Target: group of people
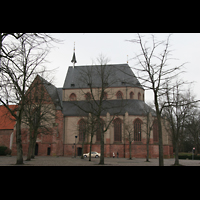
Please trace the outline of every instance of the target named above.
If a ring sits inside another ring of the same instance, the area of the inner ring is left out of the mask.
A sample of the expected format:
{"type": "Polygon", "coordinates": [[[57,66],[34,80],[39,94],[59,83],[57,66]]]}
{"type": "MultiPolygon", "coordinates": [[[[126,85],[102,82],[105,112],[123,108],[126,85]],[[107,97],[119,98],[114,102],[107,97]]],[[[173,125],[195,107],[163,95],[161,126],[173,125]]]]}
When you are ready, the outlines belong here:
{"type": "MultiPolygon", "coordinates": [[[[113,158],[115,158],[115,153],[113,151],[113,158]]],[[[119,158],[119,153],[117,151],[117,158],[119,158]]]]}

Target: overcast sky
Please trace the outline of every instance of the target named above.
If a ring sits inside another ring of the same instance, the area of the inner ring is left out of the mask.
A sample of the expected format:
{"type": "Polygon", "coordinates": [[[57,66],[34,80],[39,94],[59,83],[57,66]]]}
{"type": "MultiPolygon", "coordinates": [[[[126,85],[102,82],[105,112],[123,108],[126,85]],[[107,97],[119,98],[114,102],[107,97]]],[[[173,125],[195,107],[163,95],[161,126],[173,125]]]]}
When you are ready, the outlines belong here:
{"type": "MultiPolygon", "coordinates": [[[[129,66],[133,68],[135,61],[130,59],[140,50],[133,43],[125,41],[136,38],[136,34],[132,33],[55,33],[51,35],[55,37],[55,38],[63,40],[63,44],[56,44],[54,49],[50,53],[47,58],[49,62],[46,65],[48,69],[58,68],[54,76],[55,76],[54,83],[56,87],[62,87],[64,82],[68,67],[72,65],[71,61],[73,53],[74,43],[75,41],[75,47],[76,57],[77,61],[76,66],[81,65],[91,65],[93,61],[96,61],[96,59],[101,53],[110,59],[109,64],[121,64],[127,62],[127,54],[129,59],[129,66]]],[[[195,81],[193,86],[193,90],[199,100],[200,98],[200,76],[199,78],[200,70],[199,64],[200,52],[200,33],[174,33],[171,37],[171,49],[173,50],[172,55],[173,58],[177,58],[179,60],[170,60],[169,65],[179,65],[183,63],[188,62],[185,66],[186,73],[181,77],[184,79],[190,81],[195,81]]],[[[145,91],[146,102],[153,102],[153,96],[151,92],[145,91]]],[[[166,39],[169,33],[156,33],[157,40],[161,40],[166,39]]],[[[144,35],[150,38],[150,34],[145,33],[144,35]]],[[[137,73],[133,71],[135,74],[137,73]]]]}

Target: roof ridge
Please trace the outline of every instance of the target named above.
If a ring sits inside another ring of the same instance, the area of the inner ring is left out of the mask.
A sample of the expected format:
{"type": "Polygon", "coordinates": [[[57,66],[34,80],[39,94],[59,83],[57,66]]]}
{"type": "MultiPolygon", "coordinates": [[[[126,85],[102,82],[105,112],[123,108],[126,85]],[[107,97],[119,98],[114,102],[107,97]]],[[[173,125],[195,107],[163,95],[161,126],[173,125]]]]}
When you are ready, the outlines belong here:
{"type": "MultiPolygon", "coordinates": [[[[94,65],[96,64],[92,65],[76,65],[74,68],[81,67],[85,67],[94,66],[114,66],[118,65],[118,66],[122,65],[126,65],[130,66],[126,63],[122,63],[120,64],[110,64],[100,65],[102,64],[94,65]]],[[[68,66],[72,68],[74,67],[73,66],[68,66]]]]}

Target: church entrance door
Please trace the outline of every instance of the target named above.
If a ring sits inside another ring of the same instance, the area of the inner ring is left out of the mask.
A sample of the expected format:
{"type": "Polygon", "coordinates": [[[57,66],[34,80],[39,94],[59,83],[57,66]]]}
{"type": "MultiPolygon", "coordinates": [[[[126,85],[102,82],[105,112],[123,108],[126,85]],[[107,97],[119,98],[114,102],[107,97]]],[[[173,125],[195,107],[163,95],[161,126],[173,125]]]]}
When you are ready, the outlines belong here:
{"type": "Polygon", "coordinates": [[[38,143],[36,143],[35,148],[35,155],[38,155],[38,143]]]}
{"type": "Polygon", "coordinates": [[[51,149],[49,146],[47,149],[47,155],[50,155],[51,149]]]}
{"type": "Polygon", "coordinates": [[[78,156],[81,156],[82,152],[82,148],[80,147],[77,148],[78,156]]]}

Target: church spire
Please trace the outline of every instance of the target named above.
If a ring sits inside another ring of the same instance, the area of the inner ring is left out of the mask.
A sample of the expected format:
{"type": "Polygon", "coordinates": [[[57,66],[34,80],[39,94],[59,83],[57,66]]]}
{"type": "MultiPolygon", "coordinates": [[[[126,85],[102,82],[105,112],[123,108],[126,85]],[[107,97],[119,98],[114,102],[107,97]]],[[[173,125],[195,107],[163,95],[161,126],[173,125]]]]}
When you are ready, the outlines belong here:
{"type": "Polygon", "coordinates": [[[71,61],[73,64],[73,69],[75,65],[76,62],[77,64],[75,53],[75,41],[74,43],[74,49],[73,56],[71,61]]]}

